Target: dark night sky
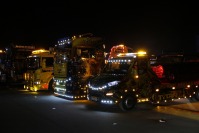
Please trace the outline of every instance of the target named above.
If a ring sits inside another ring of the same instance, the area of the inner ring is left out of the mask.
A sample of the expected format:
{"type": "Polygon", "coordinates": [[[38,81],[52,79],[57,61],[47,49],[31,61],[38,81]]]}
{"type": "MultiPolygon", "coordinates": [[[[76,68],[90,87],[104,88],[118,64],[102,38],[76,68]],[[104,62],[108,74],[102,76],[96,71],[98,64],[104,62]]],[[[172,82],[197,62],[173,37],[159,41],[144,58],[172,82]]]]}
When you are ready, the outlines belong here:
{"type": "Polygon", "coordinates": [[[48,2],[32,2],[28,1],[27,3],[18,1],[14,2],[9,1],[1,4],[0,13],[1,17],[0,34],[1,35],[0,42],[1,48],[12,43],[26,45],[35,45],[38,47],[44,47],[46,48],[55,44],[59,38],[86,33],[93,33],[94,35],[103,37],[108,48],[117,44],[123,43],[135,49],[140,48],[144,48],[152,52],[161,52],[162,50],[169,51],[184,51],[199,52],[199,45],[196,40],[199,30],[199,9],[196,3],[176,1],[168,2],[147,2],[143,1],[139,2],[129,1],[129,3],[121,2],[115,2],[93,1],[95,0],[90,1],[84,0],[84,2],[77,1],[71,2],[60,2],[56,1],[48,2]]]}

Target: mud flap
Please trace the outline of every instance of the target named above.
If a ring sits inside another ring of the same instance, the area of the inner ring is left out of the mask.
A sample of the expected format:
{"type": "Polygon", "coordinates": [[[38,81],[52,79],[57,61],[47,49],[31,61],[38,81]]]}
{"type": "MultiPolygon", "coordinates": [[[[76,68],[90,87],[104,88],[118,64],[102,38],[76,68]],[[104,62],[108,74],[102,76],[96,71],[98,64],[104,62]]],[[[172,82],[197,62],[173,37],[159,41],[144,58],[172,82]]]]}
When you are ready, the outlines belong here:
{"type": "Polygon", "coordinates": [[[198,102],[199,100],[199,90],[197,90],[194,96],[194,97],[198,102]]]}

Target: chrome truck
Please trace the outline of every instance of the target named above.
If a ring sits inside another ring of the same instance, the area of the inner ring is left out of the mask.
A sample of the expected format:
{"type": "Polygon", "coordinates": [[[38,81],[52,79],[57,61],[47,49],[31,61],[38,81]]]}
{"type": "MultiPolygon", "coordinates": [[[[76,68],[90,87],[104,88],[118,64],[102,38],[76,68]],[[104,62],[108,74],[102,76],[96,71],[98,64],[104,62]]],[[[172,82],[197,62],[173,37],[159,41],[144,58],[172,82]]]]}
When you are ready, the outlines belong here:
{"type": "Polygon", "coordinates": [[[32,51],[32,54],[27,57],[27,70],[24,74],[25,83],[24,87],[26,90],[35,91],[49,91],[53,92],[54,91],[53,84],[53,70],[54,56],[53,49],[46,50],[44,49],[38,49],[40,50],[36,50],[32,51]]]}
{"type": "Polygon", "coordinates": [[[188,80],[181,82],[180,81],[176,82],[171,82],[164,80],[169,77],[164,76],[164,66],[157,65],[151,66],[149,57],[146,52],[137,52],[135,53],[126,53],[118,54],[118,56],[110,59],[108,61],[102,72],[89,80],[89,84],[88,95],[87,97],[90,101],[104,105],[115,105],[124,111],[130,110],[134,108],[137,103],[142,102],[149,102],[153,104],[159,104],[163,102],[166,102],[181,98],[195,98],[199,101],[199,91],[198,86],[199,82],[199,78],[195,78],[194,80],[188,81],[188,80]]]}
{"type": "Polygon", "coordinates": [[[93,36],[92,34],[82,34],[82,35],[65,38],[59,40],[57,45],[55,47],[55,53],[54,74],[54,86],[55,84],[54,92],[55,96],[56,96],[72,100],[85,99],[87,99],[88,79],[95,75],[96,75],[101,72],[101,67],[104,66],[105,59],[104,52],[104,46],[103,39],[100,37],[93,36]]]}

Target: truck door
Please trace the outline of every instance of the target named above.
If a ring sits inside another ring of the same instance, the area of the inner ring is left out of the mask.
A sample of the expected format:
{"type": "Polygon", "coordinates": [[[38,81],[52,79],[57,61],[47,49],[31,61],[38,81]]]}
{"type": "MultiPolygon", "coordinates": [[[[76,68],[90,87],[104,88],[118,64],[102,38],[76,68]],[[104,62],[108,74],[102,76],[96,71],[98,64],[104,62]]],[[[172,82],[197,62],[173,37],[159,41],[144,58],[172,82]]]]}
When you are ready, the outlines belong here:
{"type": "Polygon", "coordinates": [[[142,75],[147,73],[147,69],[148,65],[147,61],[144,59],[140,59],[142,60],[138,60],[137,63],[138,71],[138,75],[142,75]]]}
{"type": "Polygon", "coordinates": [[[152,85],[151,85],[153,78],[152,80],[152,75],[150,69],[150,67],[148,63],[149,63],[146,58],[142,59],[137,60],[138,77],[137,84],[139,91],[139,92],[142,97],[146,97],[145,98],[150,96],[152,91],[152,87],[151,89],[152,85]]]}

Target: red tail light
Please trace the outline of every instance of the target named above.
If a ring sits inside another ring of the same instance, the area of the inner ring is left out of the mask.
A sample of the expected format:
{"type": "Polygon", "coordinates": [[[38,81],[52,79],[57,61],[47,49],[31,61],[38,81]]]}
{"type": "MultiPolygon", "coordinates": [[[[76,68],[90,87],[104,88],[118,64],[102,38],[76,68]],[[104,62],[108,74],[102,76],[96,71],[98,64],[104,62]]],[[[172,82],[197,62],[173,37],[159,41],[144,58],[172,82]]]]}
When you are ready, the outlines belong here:
{"type": "Polygon", "coordinates": [[[164,70],[162,65],[157,65],[159,66],[152,66],[152,70],[155,72],[158,77],[159,78],[163,78],[163,76],[164,70]]]}

